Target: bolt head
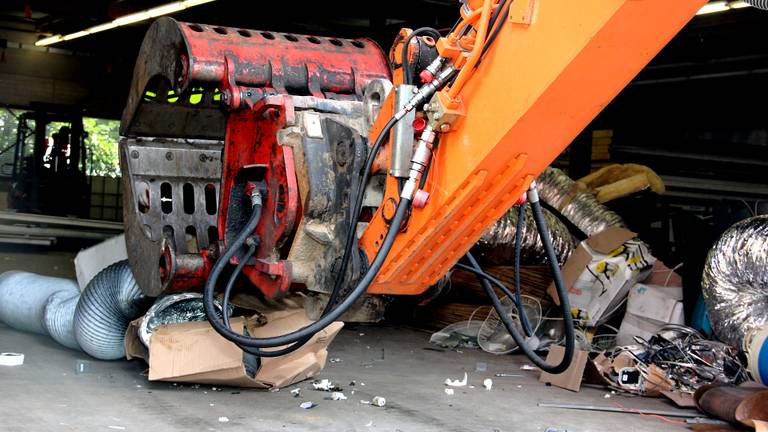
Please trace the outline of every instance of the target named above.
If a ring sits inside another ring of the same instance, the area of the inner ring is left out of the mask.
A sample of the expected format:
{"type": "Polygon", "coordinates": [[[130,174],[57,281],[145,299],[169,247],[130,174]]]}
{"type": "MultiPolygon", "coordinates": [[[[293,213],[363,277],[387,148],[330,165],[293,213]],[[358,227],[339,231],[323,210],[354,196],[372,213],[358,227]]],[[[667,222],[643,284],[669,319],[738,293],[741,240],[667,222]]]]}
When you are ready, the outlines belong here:
{"type": "Polygon", "coordinates": [[[138,159],[139,157],[139,152],[136,150],[132,150],[130,154],[133,159],[138,159]]]}
{"type": "Polygon", "coordinates": [[[446,123],[444,123],[440,125],[440,131],[444,133],[447,132],[449,132],[451,128],[450,124],[446,123]]]}
{"type": "Polygon", "coordinates": [[[174,156],[172,152],[167,152],[165,155],[166,160],[170,161],[174,159],[174,156]]]}

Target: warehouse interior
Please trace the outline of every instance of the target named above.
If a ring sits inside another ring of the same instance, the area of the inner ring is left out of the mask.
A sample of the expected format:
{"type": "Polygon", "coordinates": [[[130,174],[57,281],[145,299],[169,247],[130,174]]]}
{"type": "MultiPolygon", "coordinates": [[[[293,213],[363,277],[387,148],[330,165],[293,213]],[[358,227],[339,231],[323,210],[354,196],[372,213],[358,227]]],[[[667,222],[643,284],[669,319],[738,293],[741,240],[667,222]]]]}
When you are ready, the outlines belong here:
{"type": "Polygon", "coordinates": [[[232,0],[93,0],[89,1],[9,0],[0,5],[0,386],[10,395],[0,406],[4,430],[261,430],[440,431],[768,430],[768,189],[764,177],[768,131],[763,103],[768,96],[768,5],[765,1],[631,0],[422,0],[295,2],[239,2],[232,0]]]}

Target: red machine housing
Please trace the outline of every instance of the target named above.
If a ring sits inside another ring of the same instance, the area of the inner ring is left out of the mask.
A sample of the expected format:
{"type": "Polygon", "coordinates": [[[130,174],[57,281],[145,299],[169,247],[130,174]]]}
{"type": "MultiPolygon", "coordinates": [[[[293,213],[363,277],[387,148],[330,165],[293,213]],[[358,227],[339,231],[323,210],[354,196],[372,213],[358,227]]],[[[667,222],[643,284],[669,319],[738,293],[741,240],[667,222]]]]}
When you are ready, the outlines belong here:
{"type": "MultiPolygon", "coordinates": [[[[161,269],[160,282],[150,279],[158,276],[137,276],[140,286],[150,295],[202,286],[212,262],[246,221],[251,209],[245,188],[263,184],[266,190],[262,217],[256,231],[260,243],[254,260],[243,271],[264,294],[271,296],[287,290],[291,283],[291,267],[285,259],[287,252],[285,247],[301,218],[301,201],[291,148],[278,144],[278,131],[292,123],[294,114],[293,96],[309,96],[320,99],[342,101],[361,100],[364,86],[373,79],[390,79],[389,66],[381,49],[370,39],[343,39],[258,31],[178,22],[169,18],[162,18],[153,24],[145,38],[136,67],[133,84],[121,126],[121,134],[126,137],[165,137],[175,139],[224,140],[217,222],[218,238],[199,239],[201,259],[181,256],[190,254],[162,249],[165,262],[173,261],[161,269]],[[201,92],[201,100],[194,103],[186,95],[201,92]]],[[[135,269],[152,258],[145,255],[131,259],[135,269]]],[[[132,202],[125,205],[127,225],[136,206],[132,202]]],[[[127,235],[137,237],[127,228],[127,235]]]]}

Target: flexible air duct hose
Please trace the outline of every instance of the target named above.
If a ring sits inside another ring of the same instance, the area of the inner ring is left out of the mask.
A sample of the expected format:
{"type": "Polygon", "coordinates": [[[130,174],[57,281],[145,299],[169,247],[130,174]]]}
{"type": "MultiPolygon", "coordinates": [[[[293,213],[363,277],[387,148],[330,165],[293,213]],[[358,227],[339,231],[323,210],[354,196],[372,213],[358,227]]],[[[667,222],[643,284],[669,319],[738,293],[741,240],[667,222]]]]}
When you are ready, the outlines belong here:
{"type": "Polygon", "coordinates": [[[705,264],[702,280],[702,289],[713,330],[720,339],[736,347],[742,347],[743,338],[749,333],[755,332],[768,323],[768,255],[768,215],[761,215],[738,222],[726,230],[710,251],[705,264]]]}
{"type": "MultiPolygon", "coordinates": [[[[483,260],[496,265],[507,265],[514,259],[515,239],[518,215],[518,207],[513,207],[504,214],[482,237],[475,246],[474,250],[483,260]]],[[[529,264],[537,264],[546,262],[546,251],[536,228],[534,217],[529,204],[525,204],[526,208],[524,225],[522,230],[521,255],[521,262],[529,264]]],[[[559,262],[565,262],[576,246],[577,242],[568,229],[555,215],[544,209],[544,216],[550,231],[551,239],[559,262]]]]}
{"type": "Polygon", "coordinates": [[[126,260],[111,265],[95,276],[86,287],[77,305],[74,316],[76,339],[83,351],[96,358],[106,360],[114,360],[125,356],[124,345],[124,334],[130,321],[142,315],[146,310],[150,303],[140,290],[126,260]]]}
{"type": "Polygon", "coordinates": [[[607,228],[615,226],[624,227],[624,223],[621,217],[599,202],[594,195],[585,190],[579,189],[577,183],[559,169],[549,167],[543,171],[537,179],[541,199],[552,207],[557,209],[570,221],[582,231],[589,236],[596,234],[607,228]]]}
{"type": "Polygon", "coordinates": [[[54,295],[58,299],[68,296],[77,296],[79,292],[78,285],[74,281],[67,279],[43,276],[27,272],[9,271],[0,275],[0,321],[15,329],[45,335],[49,334],[44,323],[48,300],[54,295]]]}
{"type": "Polygon", "coordinates": [[[768,0],[744,0],[744,2],[756,8],[762,9],[764,10],[768,10],[768,0]]]}
{"type": "Polygon", "coordinates": [[[75,337],[74,328],[74,314],[80,295],[79,288],[76,292],[66,291],[59,291],[50,296],[46,302],[43,318],[43,325],[50,336],[60,344],[72,349],[81,350],[75,337]]]}

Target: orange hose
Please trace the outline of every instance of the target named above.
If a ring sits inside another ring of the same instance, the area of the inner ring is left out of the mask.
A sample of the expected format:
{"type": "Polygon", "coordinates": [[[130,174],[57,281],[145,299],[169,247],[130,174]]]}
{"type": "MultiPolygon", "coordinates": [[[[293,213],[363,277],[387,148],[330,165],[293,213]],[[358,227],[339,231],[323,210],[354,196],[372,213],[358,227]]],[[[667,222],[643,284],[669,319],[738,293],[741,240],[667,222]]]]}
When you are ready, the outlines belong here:
{"type": "Polygon", "coordinates": [[[454,99],[468,79],[472,72],[476,63],[479,59],[482,49],[483,44],[486,38],[492,5],[493,0],[484,0],[474,46],[469,58],[462,68],[457,77],[455,82],[448,91],[449,98],[454,99]]]}
{"type": "MultiPolygon", "coordinates": [[[[480,15],[482,11],[482,7],[477,9],[473,10],[464,16],[462,16],[462,20],[455,26],[457,32],[459,31],[467,25],[474,23],[480,15]]],[[[456,42],[459,38],[458,34],[452,33],[449,37],[452,44],[456,42]]],[[[492,10],[496,9],[499,5],[497,4],[492,6],[492,10]]]]}

